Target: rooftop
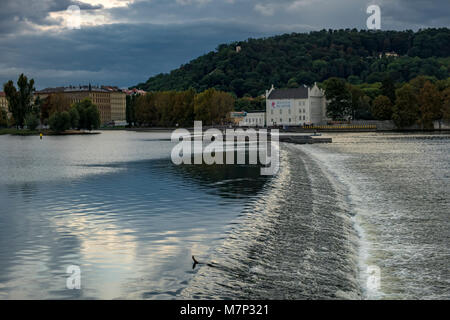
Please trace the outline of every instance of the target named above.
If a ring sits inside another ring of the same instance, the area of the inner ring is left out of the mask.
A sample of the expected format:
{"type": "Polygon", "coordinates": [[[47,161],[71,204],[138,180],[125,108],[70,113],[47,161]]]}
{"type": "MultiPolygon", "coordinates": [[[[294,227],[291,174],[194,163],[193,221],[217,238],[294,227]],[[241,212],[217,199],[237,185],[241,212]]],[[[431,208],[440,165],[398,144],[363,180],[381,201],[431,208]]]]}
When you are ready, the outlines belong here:
{"type": "Polygon", "coordinates": [[[128,95],[139,94],[144,95],[142,94],[146,94],[146,91],[134,88],[132,89],[127,89],[121,90],[128,95]]]}
{"type": "Polygon", "coordinates": [[[267,111],[263,110],[254,110],[246,112],[250,114],[253,113],[264,113],[267,111]]]}
{"type": "Polygon", "coordinates": [[[300,88],[284,89],[273,89],[268,98],[269,99],[307,99],[308,97],[308,88],[306,87],[298,87],[300,88]]]}
{"type": "Polygon", "coordinates": [[[39,93],[43,94],[48,93],[53,93],[72,92],[85,92],[89,91],[94,92],[102,92],[121,91],[116,87],[108,86],[104,86],[100,87],[96,86],[84,85],[86,86],[74,86],[64,87],[46,88],[35,93],[39,93]]]}

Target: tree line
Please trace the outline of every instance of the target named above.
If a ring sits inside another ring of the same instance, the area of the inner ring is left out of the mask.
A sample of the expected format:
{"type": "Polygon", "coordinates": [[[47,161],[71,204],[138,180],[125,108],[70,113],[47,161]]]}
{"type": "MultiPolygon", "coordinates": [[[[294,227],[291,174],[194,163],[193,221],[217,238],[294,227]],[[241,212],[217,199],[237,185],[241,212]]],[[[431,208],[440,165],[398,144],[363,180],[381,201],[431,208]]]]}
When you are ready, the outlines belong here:
{"type": "Polygon", "coordinates": [[[126,114],[128,124],[134,126],[158,126],[163,127],[186,126],[192,126],[195,120],[202,120],[204,125],[220,125],[228,123],[229,112],[233,110],[235,103],[234,95],[211,88],[198,94],[193,88],[183,91],[170,91],[150,92],[144,95],[131,96],[127,98],[127,107],[126,114]]]}
{"type": "Polygon", "coordinates": [[[397,128],[405,128],[417,124],[423,129],[433,129],[433,121],[450,121],[450,77],[442,81],[432,77],[419,76],[406,83],[395,83],[390,77],[386,77],[382,82],[371,85],[364,84],[360,85],[354,85],[340,78],[330,78],[323,82],[320,86],[324,88],[326,97],[328,101],[327,108],[327,115],[335,120],[350,119],[362,119],[393,120],[397,128]]]}
{"type": "Polygon", "coordinates": [[[373,84],[381,81],[388,75],[395,83],[403,83],[421,75],[432,76],[439,80],[449,78],[450,54],[450,29],[445,28],[426,29],[415,32],[408,30],[404,31],[342,30],[325,30],[306,33],[296,33],[219,45],[216,50],[202,56],[166,74],[160,74],[150,78],[144,83],[138,84],[137,88],[149,91],[186,90],[191,87],[200,92],[212,88],[231,93],[240,98],[246,95],[254,97],[261,95],[273,84],[278,88],[297,87],[304,84],[309,85],[334,77],[342,78],[354,85],[366,83],[373,84]],[[241,46],[241,52],[236,51],[237,46],[241,46]]]}
{"type": "Polygon", "coordinates": [[[3,87],[8,104],[8,110],[11,114],[9,120],[5,110],[0,111],[0,126],[6,127],[14,125],[17,129],[26,127],[30,130],[35,130],[40,124],[49,125],[50,129],[57,132],[61,132],[70,129],[85,129],[89,130],[96,129],[100,126],[100,114],[97,106],[89,99],[84,99],[83,101],[71,104],[69,99],[62,93],[49,94],[46,98],[42,99],[38,96],[34,98],[35,87],[33,78],[29,80],[23,73],[18,77],[17,89],[13,81],[9,80],[3,87]]]}

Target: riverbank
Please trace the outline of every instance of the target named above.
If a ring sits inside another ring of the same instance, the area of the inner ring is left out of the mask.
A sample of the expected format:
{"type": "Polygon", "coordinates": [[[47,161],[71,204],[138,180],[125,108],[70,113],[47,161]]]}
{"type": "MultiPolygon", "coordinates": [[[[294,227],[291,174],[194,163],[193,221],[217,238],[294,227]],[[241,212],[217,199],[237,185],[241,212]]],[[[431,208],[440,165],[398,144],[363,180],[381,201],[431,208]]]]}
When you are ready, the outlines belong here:
{"type": "Polygon", "coordinates": [[[82,135],[99,134],[102,132],[91,131],[87,131],[69,130],[62,132],[56,132],[49,130],[31,130],[23,129],[7,128],[3,128],[5,129],[0,129],[0,135],[10,135],[27,136],[31,136],[40,135],[41,132],[44,136],[50,136],[50,135],[54,136],[59,135],[82,135]]]}

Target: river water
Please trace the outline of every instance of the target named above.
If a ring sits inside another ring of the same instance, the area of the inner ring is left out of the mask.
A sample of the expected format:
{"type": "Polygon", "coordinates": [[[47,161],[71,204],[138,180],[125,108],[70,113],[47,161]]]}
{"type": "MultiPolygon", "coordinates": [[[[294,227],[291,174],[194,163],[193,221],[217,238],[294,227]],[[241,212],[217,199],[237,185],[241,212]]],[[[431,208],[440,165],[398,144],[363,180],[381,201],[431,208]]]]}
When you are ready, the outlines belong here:
{"type": "Polygon", "coordinates": [[[448,267],[450,260],[450,198],[448,193],[450,177],[450,136],[413,134],[332,134],[333,143],[324,145],[281,145],[281,169],[275,177],[261,177],[259,167],[250,165],[192,166],[174,166],[170,160],[171,144],[168,133],[104,132],[99,135],[46,137],[41,142],[38,137],[0,136],[0,299],[182,299],[186,298],[348,299],[418,298],[425,299],[450,299],[450,275],[448,267]],[[79,266],[81,273],[81,290],[66,289],[67,266],[79,266]],[[379,270],[379,286],[369,286],[368,268],[379,270]],[[211,265],[197,265],[193,270],[191,255],[211,265]]]}

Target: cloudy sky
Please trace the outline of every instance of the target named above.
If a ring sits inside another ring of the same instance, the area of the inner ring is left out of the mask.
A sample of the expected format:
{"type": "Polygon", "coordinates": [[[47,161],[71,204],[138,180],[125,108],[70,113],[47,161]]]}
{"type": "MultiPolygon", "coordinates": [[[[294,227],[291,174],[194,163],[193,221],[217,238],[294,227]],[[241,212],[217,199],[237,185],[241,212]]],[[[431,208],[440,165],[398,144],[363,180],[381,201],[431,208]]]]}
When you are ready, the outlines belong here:
{"type": "Polygon", "coordinates": [[[290,32],[303,32],[332,28],[366,28],[367,13],[366,8],[371,4],[378,4],[381,9],[381,28],[399,30],[429,27],[449,27],[450,5],[448,0],[282,0],[275,1],[259,0],[26,0],[0,0],[0,84],[17,77],[22,72],[34,78],[38,89],[53,86],[88,84],[106,84],[127,87],[147,80],[149,76],[172,70],[200,55],[215,49],[218,44],[255,37],[267,36],[290,32]],[[76,11],[67,9],[74,4],[80,8],[80,28],[76,29],[76,11]]]}

